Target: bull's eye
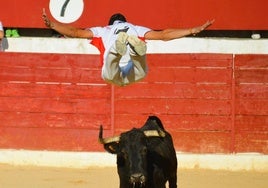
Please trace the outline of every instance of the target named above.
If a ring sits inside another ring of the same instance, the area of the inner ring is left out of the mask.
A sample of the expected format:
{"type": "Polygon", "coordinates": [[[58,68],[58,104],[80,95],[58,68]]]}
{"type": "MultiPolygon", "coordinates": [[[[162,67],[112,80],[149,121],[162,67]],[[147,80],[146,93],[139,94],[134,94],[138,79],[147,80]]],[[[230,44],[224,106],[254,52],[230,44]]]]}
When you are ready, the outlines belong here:
{"type": "Polygon", "coordinates": [[[123,158],[127,159],[128,157],[128,155],[126,151],[124,149],[123,151],[122,149],[121,154],[123,157],[123,158]]]}

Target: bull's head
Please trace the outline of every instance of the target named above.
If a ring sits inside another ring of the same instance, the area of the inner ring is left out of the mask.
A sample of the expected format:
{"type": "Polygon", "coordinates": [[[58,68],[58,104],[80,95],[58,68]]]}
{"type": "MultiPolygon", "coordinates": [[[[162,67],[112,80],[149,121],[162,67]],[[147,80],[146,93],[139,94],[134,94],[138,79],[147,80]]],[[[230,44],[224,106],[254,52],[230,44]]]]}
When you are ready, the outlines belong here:
{"type": "Polygon", "coordinates": [[[118,171],[120,178],[120,184],[131,184],[131,187],[145,187],[147,178],[147,153],[148,155],[147,141],[148,137],[165,137],[165,133],[161,130],[150,130],[142,131],[139,129],[133,129],[127,132],[123,133],[119,136],[107,138],[103,138],[103,129],[101,125],[99,135],[99,142],[103,144],[105,149],[110,153],[117,154],[117,165],[118,171]]]}

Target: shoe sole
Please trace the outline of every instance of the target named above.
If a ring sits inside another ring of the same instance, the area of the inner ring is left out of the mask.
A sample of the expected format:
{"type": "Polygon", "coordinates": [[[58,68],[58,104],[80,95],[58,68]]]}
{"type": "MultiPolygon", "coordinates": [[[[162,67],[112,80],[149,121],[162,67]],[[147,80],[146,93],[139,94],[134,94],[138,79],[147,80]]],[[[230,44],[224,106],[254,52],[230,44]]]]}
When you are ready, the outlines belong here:
{"type": "Polygon", "coordinates": [[[125,55],[125,54],[127,50],[126,42],[127,42],[128,35],[124,32],[120,32],[117,37],[117,40],[115,41],[115,45],[117,53],[121,55],[125,55]]]}
{"type": "Polygon", "coordinates": [[[127,40],[128,40],[129,43],[133,49],[138,55],[142,56],[146,54],[147,47],[145,42],[138,38],[137,36],[132,35],[130,36],[129,36],[127,40]]]}

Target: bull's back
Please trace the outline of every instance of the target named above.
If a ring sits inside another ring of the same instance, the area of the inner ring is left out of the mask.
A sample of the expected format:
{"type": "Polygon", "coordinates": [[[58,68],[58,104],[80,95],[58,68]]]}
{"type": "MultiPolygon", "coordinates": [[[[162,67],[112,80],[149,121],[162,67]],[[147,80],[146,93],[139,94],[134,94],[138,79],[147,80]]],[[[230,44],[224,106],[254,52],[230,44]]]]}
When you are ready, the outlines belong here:
{"type": "Polygon", "coordinates": [[[145,130],[157,130],[162,129],[160,130],[165,130],[161,120],[156,116],[149,116],[146,122],[142,128],[140,129],[145,130]]]}

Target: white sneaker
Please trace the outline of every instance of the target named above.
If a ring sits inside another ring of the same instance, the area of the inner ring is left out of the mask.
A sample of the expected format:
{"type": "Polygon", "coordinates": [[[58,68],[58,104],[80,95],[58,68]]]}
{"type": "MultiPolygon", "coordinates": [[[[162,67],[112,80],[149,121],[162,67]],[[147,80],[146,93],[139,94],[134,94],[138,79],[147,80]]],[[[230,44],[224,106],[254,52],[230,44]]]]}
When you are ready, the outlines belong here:
{"type": "Polygon", "coordinates": [[[140,39],[136,36],[134,35],[132,35],[128,37],[127,40],[131,47],[138,55],[142,56],[146,54],[147,47],[145,42],[140,39]]]}
{"type": "Polygon", "coordinates": [[[117,37],[117,40],[115,41],[115,45],[117,53],[118,53],[123,56],[123,54],[124,56],[127,50],[127,41],[128,37],[127,33],[123,32],[120,32],[117,37]]]}

